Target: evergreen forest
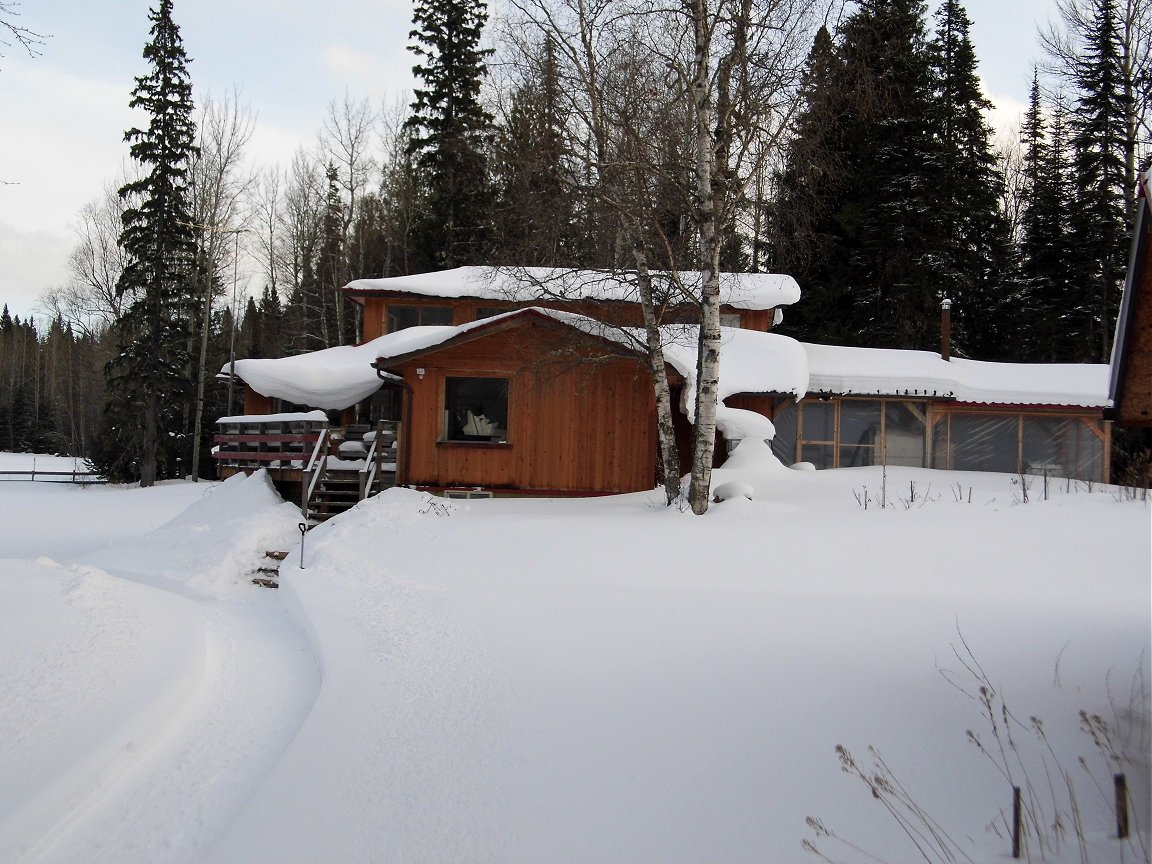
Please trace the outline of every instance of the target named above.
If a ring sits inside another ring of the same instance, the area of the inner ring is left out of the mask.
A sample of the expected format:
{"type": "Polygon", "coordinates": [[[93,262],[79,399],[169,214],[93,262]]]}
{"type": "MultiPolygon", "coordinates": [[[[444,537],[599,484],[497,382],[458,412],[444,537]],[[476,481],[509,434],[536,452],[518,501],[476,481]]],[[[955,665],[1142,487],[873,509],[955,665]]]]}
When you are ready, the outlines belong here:
{"type": "Polygon", "coordinates": [[[1127,260],[1138,174],[1152,156],[1152,0],[1052,0],[1057,24],[1036,35],[1045,61],[1034,71],[1029,107],[1014,135],[996,136],[989,123],[968,13],[958,0],[853,0],[744,0],[716,45],[715,170],[708,196],[698,182],[698,84],[673,48],[693,35],[666,7],[643,0],[513,0],[496,19],[481,0],[416,0],[410,41],[417,86],[410,98],[386,107],[346,92],[319,118],[316,144],[299,149],[289,165],[255,165],[248,154],[256,112],[235,93],[198,98],[172,0],[155,0],[141,76],[126,97],[150,117],[149,127],[125,131],[131,167],[81,212],[68,282],[44,293],[36,323],[2,312],[0,328],[0,449],[81,455],[113,479],[151,481],[194,473],[212,477],[209,442],[214,419],[241,409],[216,375],[230,357],[274,357],[356,342],[359,309],[338,290],[353,279],[394,276],[471,264],[614,269],[692,270],[701,267],[701,211],[714,198],[721,269],[790,273],[804,292],[777,331],[807,341],[862,346],[938,350],[941,301],[952,301],[953,354],[985,361],[1107,363],[1127,260]]]}

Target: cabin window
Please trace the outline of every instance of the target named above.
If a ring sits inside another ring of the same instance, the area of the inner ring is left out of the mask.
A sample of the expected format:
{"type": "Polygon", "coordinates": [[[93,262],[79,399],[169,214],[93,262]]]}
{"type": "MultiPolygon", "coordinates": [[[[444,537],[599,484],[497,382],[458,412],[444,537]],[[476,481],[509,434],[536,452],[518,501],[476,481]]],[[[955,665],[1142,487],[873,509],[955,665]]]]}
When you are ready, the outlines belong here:
{"type": "Polygon", "coordinates": [[[511,311],[509,308],[493,307],[478,307],[476,310],[475,320],[480,320],[488,318],[511,311]]]}
{"type": "Polygon", "coordinates": [[[835,467],[835,425],[836,403],[829,401],[803,402],[801,406],[798,435],[800,456],[801,461],[811,462],[818,469],[835,467]]]}
{"type": "Polygon", "coordinates": [[[735,328],[740,328],[742,325],[740,313],[721,313],[720,318],[720,322],[721,326],[735,328]]]}
{"type": "Polygon", "coordinates": [[[800,461],[812,463],[816,468],[851,467],[881,464],[915,466],[924,466],[926,430],[924,404],[905,400],[832,399],[828,400],[805,400],[798,404],[789,401],[779,406],[773,417],[776,435],[772,442],[773,452],[786,464],[800,461]]]}
{"type": "Polygon", "coordinates": [[[1031,474],[1055,476],[1086,480],[1098,480],[1104,477],[1104,449],[1102,437],[1095,434],[1089,424],[1078,418],[1062,418],[1025,415],[1023,419],[1021,452],[1024,472],[1031,474]]]}
{"type": "Polygon", "coordinates": [[[443,440],[462,442],[491,442],[506,443],[507,437],[509,380],[504,378],[462,377],[448,377],[445,381],[444,433],[443,440]]]}
{"type": "Polygon", "coordinates": [[[949,467],[955,470],[1015,473],[1018,467],[1018,444],[1019,416],[971,413],[954,413],[949,418],[949,467]]]}
{"type": "Polygon", "coordinates": [[[453,323],[452,307],[444,306],[416,305],[401,305],[389,304],[387,308],[388,314],[388,333],[394,332],[416,326],[449,325],[453,323]]]}
{"type": "Polygon", "coordinates": [[[1104,436],[1098,422],[1079,417],[1032,415],[1011,415],[973,412],[955,412],[944,418],[935,431],[935,452],[934,467],[1064,477],[1085,480],[1102,480],[1104,476],[1104,436]]]}
{"type": "Polygon", "coordinates": [[[883,461],[880,453],[882,420],[882,406],[880,401],[853,401],[840,402],[840,418],[838,463],[840,467],[858,467],[879,464],[883,461]]]}

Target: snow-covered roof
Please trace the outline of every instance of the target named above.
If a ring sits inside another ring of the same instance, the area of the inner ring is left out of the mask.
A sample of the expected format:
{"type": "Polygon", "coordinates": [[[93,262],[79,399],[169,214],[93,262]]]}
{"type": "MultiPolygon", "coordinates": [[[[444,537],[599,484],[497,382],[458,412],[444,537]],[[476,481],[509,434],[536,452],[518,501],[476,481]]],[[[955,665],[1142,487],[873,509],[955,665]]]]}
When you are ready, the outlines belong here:
{"type": "MultiPolygon", "coordinates": [[[[356,346],[339,346],[308,353],[280,358],[242,359],[235,362],[237,376],[258,393],[297,404],[332,410],[344,409],[371,395],[379,388],[381,383],[372,364],[381,353],[407,353],[441,341],[444,331],[455,332],[457,328],[449,326],[411,327],[356,346]]],[[[221,375],[228,376],[231,363],[222,366],[221,375]]]]}
{"type": "MultiPolygon", "coordinates": [[[[782,335],[738,328],[722,327],[719,400],[737,393],[785,393],[803,396],[808,380],[807,362],[801,343],[782,335]]],[[[643,331],[630,328],[617,328],[579,314],[536,307],[529,307],[456,327],[436,328],[435,340],[410,350],[398,350],[378,357],[380,368],[411,352],[431,349],[474,330],[491,328],[503,320],[535,315],[554,320],[587,334],[609,340],[636,350],[646,343],[643,331]]],[[[698,327],[677,325],[661,328],[666,362],[685,378],[682,409],[690,419],[694,416],[693,398],[695,386],[698,327]]],[[[728,408],[722,404],[718,407],[717,424],[729,439],[751,437],[770,439],[774,433],[770,420],[754,412],[728,408]]]]}
{"type": "MultiPolygon", "coordinates": [[[[783,335],[736,328],[722,328],[720,399],[739,393],[874,395],[946,398],[973,403],[1029,405],[1058,405],[1099,408],[1108,405],[1108,366],[1101,364],[1013,364],[954,359],[946,362],[933,352],[817,345],[798,342],[783,335]]],[[[236,360],[236,374],[258,393],[328,410],[346,408],[374,393],[381,384],[374,365],[431,349],[476,330],[492,328],[504,321],[527,315],[543,316],[590,335],[612,341],[639,351],[644,341],[641,331],[617,329],[588,317],[569,312],[529,307],[461,325],[415,327],[388,334],[358,346],[342,346],[285,358],[236,360]]],[[[685,399],[689,401],[696,370],[696,328],[691,326],[663,327],[666,361],[686,379],[685,399]]],[[[725,433],[731,437],[751,437],[737,434],[731,424],[725,433]]],[[[692,417],[690,400],[683,408],[692,417]]],[[[228,375],[228,363],[220,372],[228,375]]]]}
{"type": "Polygon", "coordinates": [[[809,392],[845,395],[899,395],[946,398],[973,403],[1031,405],[1056,405],[1102,408],[1108,404],[1108,367],[1103,364],[1033,364],[999,363],[960,359],[944,360],[934,352],[833,346],[805,343],[809,372],[809,392]]]}
{"type": "MultiPolygon", "coordinates": [[[[449,270],[397,277],[355,280],[344,288],[354,295],[394,292],[441,298],[471,298],[520,302],[548,299],[637,302],[639,298],[631,273],[553,268],[505,268],[469,266],[449,270]]],[[[800,296],[799,286],[791,276],[777,274],[721,273],[721,302],[729,307],[752,310],[770,309],[796,302],[800,296]]],[[[689,296],[698,293],[699,272],[684,272],[676,275],[689,296]]],[[[653,279],[667,282],[671,274],[654,272],[653,279]]]]}

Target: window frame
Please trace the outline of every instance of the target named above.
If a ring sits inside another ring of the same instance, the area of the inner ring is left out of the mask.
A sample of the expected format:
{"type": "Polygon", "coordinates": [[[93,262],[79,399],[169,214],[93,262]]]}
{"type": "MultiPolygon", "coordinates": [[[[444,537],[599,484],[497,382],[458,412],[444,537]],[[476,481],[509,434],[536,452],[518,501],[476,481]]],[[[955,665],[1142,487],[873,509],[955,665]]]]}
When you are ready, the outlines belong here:
{"type": "Polygon", "coordinates": [[[385,310],[385,319],[386,333],[392,333],[418,326],[448,326],[452,325],[454,318],[453,306],[444,304],[406,303],[388,303],[385,310]],[[394,317],[394,310],[416,310],[418,315],[418,322],[401,328],[393,328],[394,317]],[[447,313],[448,322],[425,322],[425,315],[434,311],[447,313]]]}
{"type": "Polygon", "coordinates": [[[444,374],[440,388],[439,435],[437,445],[473,447],[492,447],[505,448],[510,446],[511,434],[512,376],[474,373],[444,374]],[[449,420],[450,409],[448,393],[454,382],[479,380],[504,382],[504,404],[503,408],[504,424],[502,435],[487,437],[454,437],[449,420]]]}

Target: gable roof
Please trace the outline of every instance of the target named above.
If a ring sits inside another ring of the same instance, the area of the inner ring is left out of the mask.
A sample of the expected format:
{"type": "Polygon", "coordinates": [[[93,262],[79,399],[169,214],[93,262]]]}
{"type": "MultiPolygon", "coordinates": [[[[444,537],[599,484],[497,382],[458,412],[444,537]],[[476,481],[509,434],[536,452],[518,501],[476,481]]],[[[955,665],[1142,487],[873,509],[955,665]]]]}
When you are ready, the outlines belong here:
{"type": "MultiPolygon", "coordinates": [[[[771,421],[756,412],[724,406],[723,400],[736,392],[785,393],[799,397],[803,396],[808,382],[807,363],[800,343],[788,336],[738,328],[723,327],[716,422],[718,429],[728,438],[771,438],[774,433],[771,421]]],[[[413,351],[377,358],[376,367],[383,370],[508,327],[530,322],[571,329],[592,338],[609,343],[616,349],[642,356],[645,349],[645,332],[635,328],[618,328],[579,314],[536,307],[528,307],[453,328],[443,328],[436,341],[413,351]]],[[[694,416],[694,404],[698,327],[690,325],[669,325],[661,328],[665,360],[684,380],[681,408],[690,421],[694,416]]]]}
{"type": "Polygon", "coordinates": [[[493,333],[530,323],[563,330],[567,329],[607,344],[610,350],[642,356],[642,341],[636,341],[630,332],[575,313],[538,307],[525,307],[474,321],[462,325],[421,329],[431,331],[414,346],[407,346],[394,342],[384,342],[385,351],[373,359],[374,366],[380,370],[493,333]]]}
{"type": "MultiPolygon", "coordinates": [[[[722,331],[720,399],[737,393],[816,394],[898,396],[947,399],[990,405],[1055,405],[1100,408],[1107,405],[1108,367],[1101,364],[1011,364],[954,359],[946,362],[933,352],[827,346],[803,343],[778,334],[724,327],[722,331]]],[[[341,410],[373,394],[381,384],[376,370],[529,321],[548,326],[570,328],[591,338],[611,343],[613,350],[640,355],[644,339],[642,331],[618,329],[582,315],[550,309],[528,307],[457,326],[423,326],[397,331],[358,346],[342,346],[290,357],[236,360],[236,372],[254,391],[298,404],[341,410]]],[[[667,363],[685,379],[685,395],[691,395],[695,375],[697,327],[691,326],[662,327],[667,363]]],[[[229,363],[220,372],[227,376],[229,363]]]]}
{"type": "MultiPolygon", "coordinates": [[[[343,288],[353,296],[391,295],[404,294],[446,299],[467,298],[508,301],[522,303],[545,299],[580,301],[639,302],[634,273],[554,268],[496,267],[469,266],[448,270],[397,277],[354,280],[343,288]]],[[[771,309],[796,302],[800,296],[799,286],[791,276],[776,274],[746,273],[721,273],[721,303],[733,308],[753,310],[771,309]]],[[[694,271],[672,274],[653,271],[653,279],[667,284],[674,279],[685,289],[687,300],[698,293],[700,274],[694,271]]]]}

